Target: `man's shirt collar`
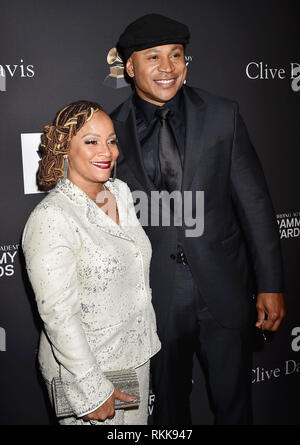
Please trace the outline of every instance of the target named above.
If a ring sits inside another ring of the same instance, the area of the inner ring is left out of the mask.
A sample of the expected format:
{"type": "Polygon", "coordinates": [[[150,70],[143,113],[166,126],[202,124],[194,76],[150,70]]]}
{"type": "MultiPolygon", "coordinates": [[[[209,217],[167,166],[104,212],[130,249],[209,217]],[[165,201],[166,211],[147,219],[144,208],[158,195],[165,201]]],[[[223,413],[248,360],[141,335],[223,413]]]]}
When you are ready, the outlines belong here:
{"type": "MultiPolygon", "coordinates": [[[[161,107],[159,107],[141,98],[135,90],[133,97],[133,101],[134,105],[140,112],[145,122],[148,124],[154,119],[156,110],[161,107]]],[[[169,101],[165,103],[165,106],[169,108],[173,113],[174,115],[179,117],[182,116],[183,106],[183,97],[182,88],[180,88],[176,95],[169,101]]]]}

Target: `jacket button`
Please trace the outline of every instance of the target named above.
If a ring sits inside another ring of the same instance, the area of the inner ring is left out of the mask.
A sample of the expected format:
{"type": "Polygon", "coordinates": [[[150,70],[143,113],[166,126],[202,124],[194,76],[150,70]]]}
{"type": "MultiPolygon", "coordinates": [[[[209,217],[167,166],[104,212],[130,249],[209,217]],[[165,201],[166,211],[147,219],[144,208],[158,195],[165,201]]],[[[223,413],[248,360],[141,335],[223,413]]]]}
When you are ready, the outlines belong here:
{"type": "Polygon", "coordinates": [[[175,254],[171,254],[170,257],[172,260],[175,260],[176,257],[175,254]]]}

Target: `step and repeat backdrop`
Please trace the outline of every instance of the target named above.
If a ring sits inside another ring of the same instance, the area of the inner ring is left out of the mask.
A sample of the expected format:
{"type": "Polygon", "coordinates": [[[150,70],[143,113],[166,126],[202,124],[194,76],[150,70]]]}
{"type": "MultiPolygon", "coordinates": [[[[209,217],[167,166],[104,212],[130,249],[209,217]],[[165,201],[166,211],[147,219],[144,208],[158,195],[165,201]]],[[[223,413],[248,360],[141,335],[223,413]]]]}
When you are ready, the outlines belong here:
{"type": "MultiPolygon", "coordinates": [[[[84,0],[0,0],[0,212],[1,216],[0,255],[0,424],[56,424],[37,367],[36,355],[41,324],[26,273],[20,244],[23,227],[31,211],[45,195],[37,190],[35,176],[39,158],[37,152],[43,126],[52,121],[58,109],[75,100],[84,99],[100,102],[108,113],[127,98],[132,91],[123,77],[123,66],[115,50],[116,40],[127,24],[147,13],[160,13],[181,21],[190,27],[192,38],[185,53],[188,70],[187,83],[237,101],[264,169],[277,216],[285,267],[287,316],[278,332],[256,340],[252,378],[255,424],[299,424],[300,368],[300,282],[299,277],[300,229],[299,156],[300,142],[299,106],[300,102],[300,48],[299,17],[296,1],[239,0],[151,0],[84,0]]],[[[194,424],[213,424],[213,419],[204,376],[199,365],[195,360],[191,403],[194,424]]],[[[155,394],[149,394],[149,415],[153,409],[155,394]]]]}

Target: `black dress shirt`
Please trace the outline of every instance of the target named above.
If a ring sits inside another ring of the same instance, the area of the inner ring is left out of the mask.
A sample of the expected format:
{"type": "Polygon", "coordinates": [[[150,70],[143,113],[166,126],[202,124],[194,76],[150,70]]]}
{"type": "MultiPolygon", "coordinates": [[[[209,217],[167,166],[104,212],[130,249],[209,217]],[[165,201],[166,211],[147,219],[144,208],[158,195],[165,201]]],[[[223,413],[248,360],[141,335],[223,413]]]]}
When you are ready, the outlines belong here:
{"type": "MultiPolygon", "coordinates": [[[[158,190],[161,190],[161,177],[158,150],[158,135],[161,124],[155,114],[157,108],[159,107],[149,102],[144,100],[135,92],[133,98],[133,102],[135,110],[137,125],[137,132],[142,151],[142,157],[147,174],[158,190]]],[[[182,90],[180,89],[176,95],[169,101],[165,104],[171,111],[169,122],[176,140],[181,160],[183,167],[184,157],[185,135],[186,130],[185,125],[184,103],[182,90]]]]}

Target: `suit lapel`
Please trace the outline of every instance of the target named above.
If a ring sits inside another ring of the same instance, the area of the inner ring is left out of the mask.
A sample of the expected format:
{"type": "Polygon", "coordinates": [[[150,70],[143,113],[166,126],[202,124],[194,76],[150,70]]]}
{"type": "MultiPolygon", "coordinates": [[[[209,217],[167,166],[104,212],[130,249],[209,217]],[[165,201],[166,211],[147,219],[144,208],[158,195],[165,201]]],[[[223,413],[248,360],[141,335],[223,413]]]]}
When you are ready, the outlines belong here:
{"type": "Polygon", "coordinates": [[[190,87],[184,87],[184,97],[185,113],[186,131],[185,150],[183,174],[182,191],[188,190],[191,184],[196,171],[198,168],[204,152],[204,137],[203,133],[205,125],[206,114],[206,104],[190,87]]]}
{"type": "MultiPolygon", "coordinates": [[[[67,178],[63,178],[58,183],[53,191],[62,193],[72,201],[76,206],[80,206],[85,212],[87,218],[90,223],[96,225],[101,230],[112,235],[132,241],[132,238],[126,233],[126,229],[116,223],[100,208],[84,192],[67,178]]],[[[107,188],[112,192],[116,199],[121,223],[126,221],[126,215],[127,209],[123,207],[127,205],[126,195],[121,198],[119,187],[116,183],[108,181],[106,183],[107,188]]]]}
{"type": "Polygon", "coordinates": [[[90,200],[88,202],[87,216],[90,222],[96,225],[100,229],[112,235],[131,241],[134,241],[128,234],[126,229],[127,215],[127,210],[128,196],[126,195],[127,189],[124,189],[125,193],[122,194],[120,188],[121,187],[119,183],[110,181],[105,182],[106,186],[114,196],[116,200],[118,212],[119,213],[120,225],[117,224],[110,216],[106,215],[102,209],[98,207],[95,203],[90,200]]]}
{"type": "Polygon", "coordinates": [[[141,147],[138,139],[135,114],[131,98],[131,96],[125,103],[122,112],[116,121],[114,121],[116,132],[121,141],[121,146],[122,154],[119,160],[122,161],[123,157],[132,172],[143,189],[148,193],[157,189],[153,183],[149,178],[145,169],[142,157],[141,147]]]}

